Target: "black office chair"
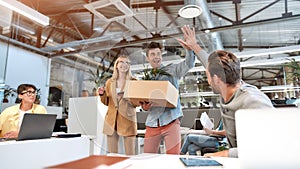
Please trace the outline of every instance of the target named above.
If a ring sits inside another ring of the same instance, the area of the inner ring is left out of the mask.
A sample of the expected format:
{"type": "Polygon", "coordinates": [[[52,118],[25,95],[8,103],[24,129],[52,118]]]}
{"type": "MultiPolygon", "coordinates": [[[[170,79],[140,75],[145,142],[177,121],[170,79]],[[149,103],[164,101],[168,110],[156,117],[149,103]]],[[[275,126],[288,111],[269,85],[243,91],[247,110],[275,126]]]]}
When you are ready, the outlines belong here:
{"type": "Polygon", "coordinates": [[[56,119],[56,121],[53,132],[63,132],[67,133],[67,130],[66,119],[56,119]]]}

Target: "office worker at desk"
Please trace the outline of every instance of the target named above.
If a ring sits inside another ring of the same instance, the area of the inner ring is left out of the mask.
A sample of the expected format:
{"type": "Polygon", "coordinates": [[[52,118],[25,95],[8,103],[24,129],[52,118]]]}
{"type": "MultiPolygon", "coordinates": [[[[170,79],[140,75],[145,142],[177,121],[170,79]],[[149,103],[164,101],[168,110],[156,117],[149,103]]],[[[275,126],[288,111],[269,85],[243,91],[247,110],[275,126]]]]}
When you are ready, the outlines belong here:
{"type": "Polygon", "coordinates": [[[81,93],[80,97],[89,97],[89,93],[87,89],[86,91],[85,89],[81,91],[81,93]]]}
{"type": "MultiPolygon", "coordinates": [[[[144,153],[158,153],[159,146],[162,140],[164,140],[167,154],[180,154],[181,137],[180,130],[180,119],[183,115],[181,108],[180,100],[178,97],[178,102],[177,107],[173,108],[161,107],[152,106],[152,103],[145,103],[141,105],[144,110],[150,110],[146,122],[146,130],[144,142],[144,153]]],[[[168,81],[172,84],[178,89],[179,87],[179,79],[187,73],[194,65],[195,58],[194,54],[191,52],[186,54],[185,60],[177,64],[172,64],[166,67],[166,71],[170,76],[158,74],[156,80],[168,81]]],[[[151,42],[148,46],[146,50],[146,59],[150,64],[152,68],[157,69],[163,67],[162,62],[162,44],[155,42],[151,42]]]]}
{"type": "Polygon", "coordinates": [[[182,30],[184,34],[184,39],[178,39],[182,46],[189,50],[191,50],[196,54],[198,58],[206,68],[206,72],[208,81],[214,93],[220,94],[220,103],[221,113],[223,121],[224,127],[229,146],[229,150],[226,150],[214,153],[206,154],[206,156],[225,156],[236,157],[238,156],[237,147],[235,120],[235,112],[240,109],[251,109],[272,108],[273,106],[269,98],[263,93],[254,86],[248,84],[242,81],[240,75],[240,63],[237,57],[232,53],[228,51],[223,50],[219,50],[215,51],[208,56],[208,55],[197,43],[195,32],[195,29],[188,26],[183,26],[182,30]]]}
{"type": "Polygon", "coordinates": [[[132,105],[129,101],[123,98],[125,83],[129,80],[134,80],[131,74],[130,67],[130,63],[128,57],[124,55],[122,55],[115,61],[113,74],[111,78],[106,82],[105,88],[103,87],[99,88],[98,91],[101,98],[102,103],[108,106],[107,115],[106,113],[103,130],[103,133],[107,135],[108,149],[108,153],[118,153],[118,144],[119,136],[123,136],[124,140],[124,144],[125,150],[126,155],[135,155],[135,138],[137,134],[136,111],[136,106],[132,105]]]}
{"type": "Polygon", "coordinates": [[[34,85],[30,84],[20,84],[17,89],[18,97],[21,101],[21,103],[7,108],[0,114],[0,137],[11,138],[16,138],[18,135],[19,128],[21,124],[23,117],[25,113],[36,113],[45,114],[47,113],[46,109],[42,106],[34,103],[36,99],[37,89],[34,85]]]}

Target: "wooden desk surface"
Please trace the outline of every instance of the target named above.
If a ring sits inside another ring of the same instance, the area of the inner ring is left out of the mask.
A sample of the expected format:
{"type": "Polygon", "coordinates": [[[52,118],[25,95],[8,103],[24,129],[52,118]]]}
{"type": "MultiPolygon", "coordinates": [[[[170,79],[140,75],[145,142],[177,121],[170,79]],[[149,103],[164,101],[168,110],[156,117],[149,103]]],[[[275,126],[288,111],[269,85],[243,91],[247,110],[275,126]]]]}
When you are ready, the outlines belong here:
{"type": "Polygon", "coordinates": [[[66,163],[58,165],[47,167],[47,169],[62,169],[66,168],[71,169],[82,169],[83,167],[86,169],[91,169],[95,168],[100,165],[111,165],[124,160],[129,158],[127,157],[111,156],[97,155],[93,155],[82,159],[73,161],[66,163]]]}

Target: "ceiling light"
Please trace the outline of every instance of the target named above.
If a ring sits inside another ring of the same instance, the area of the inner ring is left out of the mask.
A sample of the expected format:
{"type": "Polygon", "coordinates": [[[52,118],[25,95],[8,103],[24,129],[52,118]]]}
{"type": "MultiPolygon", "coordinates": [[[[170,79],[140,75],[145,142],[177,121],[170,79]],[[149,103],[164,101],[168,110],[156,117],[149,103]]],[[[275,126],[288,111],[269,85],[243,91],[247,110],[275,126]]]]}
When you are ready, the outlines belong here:
{"type": "Polygon", "coordinates": [[[11,24],[12,16],[12,12],[13,14],[12,10],[9,9],[5,7],[0,5],[0,27],[9,27],[11,24]]]}
{"type": "Polygon", "coordinates": [[[208,34],[209,32],[210,34],[210,30],[205,30],[204,32],[208,34]]]}
{"type": "Polygon", "coordinates": [[[14,0],[0,0],[0,5],[1,5],[10,9],[26,17],[35,21],[44,26],[50,25],[49,24],[49,17],[46,16],[31,8],[18,1],[14,0]]]}
{"type": "Polygon", "coordinates": [[[202,10],[200,6],[196,4],[195,0],[185,0],[185,5],[178,11],[180,12],[178,12],[181,17],[186,18],[193,18],[199,16],[202,12],[202,10]]]}

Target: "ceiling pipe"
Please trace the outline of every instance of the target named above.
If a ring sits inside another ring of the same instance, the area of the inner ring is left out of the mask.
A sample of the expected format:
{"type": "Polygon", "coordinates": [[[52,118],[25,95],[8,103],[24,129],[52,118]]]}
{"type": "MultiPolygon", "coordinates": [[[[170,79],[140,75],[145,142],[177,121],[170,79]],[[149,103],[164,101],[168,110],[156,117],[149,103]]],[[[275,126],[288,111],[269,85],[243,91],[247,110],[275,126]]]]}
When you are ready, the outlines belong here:
{"type": "MultiPolygon", "coordinates": [[[[209,28],[214,28],[215,26],[212,20],[209,8],[208,9],[207,1],[205,0],[197,0],[196,3],[196,5],[200,6],[202,9],[202,14],[197,18],[200,23],[201,23],[202,27],[209,28]]],[[[213,32],[215,33],[210,33],[209,35],[212,42],[210,46],[211,50],[210,48],[209,51],[220,50],[224,49],[223,46],[220,36],[221,35],[217,32],[213,32]]]]}
{"type": "Polygon", "coordinates": [[[220,27],[205,28],[198,31],[202,32],[211,32],[209,33],[215,32],[219,32],[229,30],[231,30],[249,27],[265,25],[270,24],[281,22],[284,22],[292,20],[300,19],[300,14],[298,14],[294,15],[285,17],[279,17],[275,18],[267,19],[256,21],[240,23],[238,23],[234,25],[218,26],[220,27]]]}
{"type": "MultiPolygon", "coordinates": [[[[118,33],[120,34],[111,35],[105,35],[103,36],[90,39],[83,40],[71,42],[66,43],[55,46],[51,46],[43,48],[41,48],[45,51],[49,51],[48,52],[62,49],[67,47],[71,47],[90,44],[95,43],[106,41],[108,41],[112,39],[116,39],[121,38],[125,35],[122,33],[118,33]]],[[[206,28],[214,28],[214,24],[211,17],[208,7],[207,2],[204,0],[196,0],[196,4],[201,7],[203,11],[201,15],[197,18],[202,25],[206,28]]],[[[207,34],[209,35],[212,42],[209,51],[217,50],[223,49],[223,45],[218,32],[207,34]]],[[[131,43],[123,44],[119,46],[118,45],[114,46],[114,48],[119,47],[124,47],[129,46],[138,43],[131,43]]],[[[165,37],[159,37],[159,39],[165,39],[172,38],[176,37],[176,35],[171,35],[173,36],[165,37]]],[[[137,33],[135,32],[131,33],[126,36],[131,36],[137,33]]],[[[161,28],[162,30],[166,30],[170,28],[161,28]]],[[[93,51],[88,51],[82,50],[82,52],[91,52],[93,51]]],[[[153,30],[145,30],[148,32],[155,31],[153,30]]],[[[179,33],[177,36],[181,36],[183,34],[179,33]]],[[[142,41],[137,42],[141,44],[142,41]]],[[[61,56],[59,53],[57,56],[61,56]]],[[[148,38],[147,40],[144,41],[148,41],[148,38]]],[[[145,31],[144,29],[143,32],[145,31]]]]}
{"type": "Polygon", "coordinates": [[[40,49],[41,48],[37,48],[33,46],[29,45],[25,43],[23,43],[14,39],[12,39],[2,35],[0,35],[0,40],[1,40],[7,43],[22,47],[29,50],[33,51],[44,56],[49,57],[50,55],[50,53],[40,49]]]}
{"type": "MultiPolygon", "coordinates": [[[[4,42],[18,46],[24,48],[28,50],[34,51],[34,52],[42,55],[46,57],[50,58],[50,53],[44,51],[39,48],[37,48],[35,47],[21,42],[4,36],[2,35],[0,35],[0,40],[2,40],[4,42]]],[[[82,61],[84,61],[96,66],[102,65],[102,63],[100,63],[87,56],[85,56],[78,54],[74,54],[72,55],[68,55],[66,56],[74,57],[82,61]]],[[[109,67],[105,65],[105,68],[107,68],[109,67]]]]}

